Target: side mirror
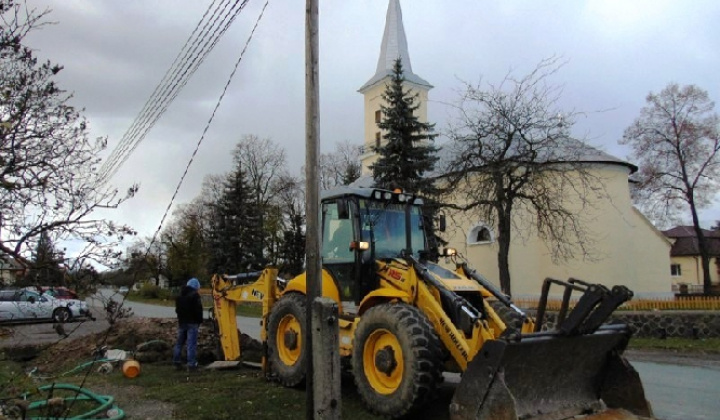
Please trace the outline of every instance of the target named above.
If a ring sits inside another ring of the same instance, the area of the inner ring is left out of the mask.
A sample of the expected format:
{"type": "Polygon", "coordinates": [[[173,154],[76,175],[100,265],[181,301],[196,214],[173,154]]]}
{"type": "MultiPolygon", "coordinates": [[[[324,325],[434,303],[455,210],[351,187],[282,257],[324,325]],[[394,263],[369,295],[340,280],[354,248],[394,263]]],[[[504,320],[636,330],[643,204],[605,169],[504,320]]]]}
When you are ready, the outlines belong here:
{"type": "Polygon", "coordinates": [[[446,218],[444,214],[440,214],[438,218],[438,229],[440,232],[444,232],[446,229],[446,218]]]}
{"type": "Polygon", "coordinates": [[[341,199],[337,201],[338,213],[338,219],[342,220],[346,220],[349,219],[349,212],[347,200],[341,199]]]}

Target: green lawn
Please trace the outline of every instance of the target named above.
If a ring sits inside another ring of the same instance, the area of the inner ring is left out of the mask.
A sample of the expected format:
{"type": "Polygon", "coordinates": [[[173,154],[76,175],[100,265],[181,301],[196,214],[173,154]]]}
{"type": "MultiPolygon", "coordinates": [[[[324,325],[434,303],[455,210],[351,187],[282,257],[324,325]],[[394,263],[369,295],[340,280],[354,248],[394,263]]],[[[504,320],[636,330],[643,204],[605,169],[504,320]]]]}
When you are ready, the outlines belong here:
{"type": "MultiPolygon", "coordinates": [[[[159,298],[148,298],[141,296],[141,294],[137,292],[130,292],[127,297],[127,300],[135,302],[172,307],[176,304],[173,298],[167,298],[163,299],[159,298]]],[[[247,317],[261,318],[262,314],[262,306],[258,304],[248,303],[237,304],[237,315],[247,317]]],[[[210,300],[206,299],[203,303],[207,305],[210,300]]]]}
{"type": "MultiPolygon", "coordinates": [[[[109,375],[100,375],[93,371],[84,384],[84,388],[96,393],[111,394],[115,398],[117,406],[133,418],[144,418],[141,406],[156,406],[159,400],[174,408],[156,418],[179,419],[305,419],[306,395],[304,388],[294,389],[286,388],[264,378],[260,370],[247,368],[219,371],[201,370],[192,374],[176,370],[168,364],[144,364],[140,376],[133,379],[124,378],[118,368],[109,375]]],[[[369,413],[363,406],[349,376],[343,379],[342,418],[348,420],[373,420],[382,418],[369,413]]],[[[421,420],[448,419],[447,409],[450,396],[446,392],[427,409],[412,418],[421,420]]],[[[58,382],[79,385],[83,380],[82,376],[62,377],[58,382]]],[[[36,395],[34,399],[43,399],[46,395],[36,395]]],[[[3,392],[2,397],[11,396],[3,392]]]]}
{"type": "MultiPolygon", "coordinates": [[[[261,371],[244,367],[238,370],[213,371],[203,370],[189,375],[183,371],[177,371],[168,364],[143,364],[140,376],[134,379],[124,378],[119,368],[108,375],[100,375],[92,369],[84,387],[99,394],[112,394],[120,408],[128,411],[135,418],[148,418],[140,411],[133,414],[133,410],[141,410],[141,406],[156,407],[158,402],[166,402],[168,412],[158,418],[191,419],[229,419],[241,417],[245,419],[305,419],[305,389],[288,389],[264,378],[261,371]]],[[[631,339],[630,349],[656,349],[682,353],[702,352],[709,353],[720,353],[720,339],[695,340],[687,339],[631,339]]],[[[3,360],[0,364],[0,401],[33,390],[38,386],[50,383],[49,381],[32,382],[24,372],[33,364],[25,365],[3,360]]],[[[372,420],[381,418],[370,413],[363,407],[350,376],[343,376],[342,418],[349,420],[372,420]]],[[[437,400],[420,413],[414,414],[413,419],[448,419],[447,409],[454,389],[444,384],[440,389],[437,400]]],[[[83,381],[82,375],[55,379],[60,382],[78,385],[83,381]]],[[[73,366],[58,367],[58,372],[68,372],[73,366]]]]}

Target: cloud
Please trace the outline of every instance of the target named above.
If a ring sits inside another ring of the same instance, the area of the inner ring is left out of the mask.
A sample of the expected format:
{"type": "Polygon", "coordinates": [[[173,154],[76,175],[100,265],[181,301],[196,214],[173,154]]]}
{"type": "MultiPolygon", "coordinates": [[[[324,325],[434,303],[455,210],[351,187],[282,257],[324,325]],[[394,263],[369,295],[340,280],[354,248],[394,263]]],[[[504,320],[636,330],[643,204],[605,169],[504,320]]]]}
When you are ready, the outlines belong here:
{"type": "MultiPolygon", "coordinates": [[[[720,15],[720,3],[709,1],[680,2],[662,1],[609,1],[605,0],[529,2],[525,1],[479,2],[475,0],[405,2],[401,1],[413,70],[436,87],[430,92],[429,116],[441,131],[447,126],[448,109],[441,104],[455,101],[459,81],[499,81],[511,70],[523,75],[544,58],[557,54],[569,60],[555,80],[564,85],[563,107],[588,113],[576,128],[594,144],[625,159],[627,150],[616,144],[624,129],[638,113],[648,92],[661,90],[668,82],[693,83],[709,91],[711,98],[720,99],[720,89],[715,72],[720,66],[720,30],[713,18],[720,15]]],[[[36,0],[33,5],[54,8],[51,19],[58,22],[32,35],[29,40],[40,56],[66,66],[59,76],[61,86],[74,93],[73,104],[84,108],[94,136],[108,136],[110,149],[114,148],[166,71],[210,2],[179,2],[172,0],[145,2],[119,2],[111,0],[53,2],[36,0]]],[[[230,170],[233,145],[244,133],[269,137],[287,149],[289,170],[298,174],[305,158],[304,3],[292,2],[271,2],[177,200],[186,203],[199,193],[203,176],[230,170]]],[[[264,2],[250,2],[200,69],[113,180],[121,189],[134,182],[141,182],[139,194],[111,217],[133,224],[144,234],[155,229],[264,2]]],[[[321,144],[324,151],[331,151],[336,141],[348,140],[363,143],[363,97],[355,91],[374,74],[383,31],[387,0],[369,0],[360,2],[322,2],[320,13],[321,144]]]]}

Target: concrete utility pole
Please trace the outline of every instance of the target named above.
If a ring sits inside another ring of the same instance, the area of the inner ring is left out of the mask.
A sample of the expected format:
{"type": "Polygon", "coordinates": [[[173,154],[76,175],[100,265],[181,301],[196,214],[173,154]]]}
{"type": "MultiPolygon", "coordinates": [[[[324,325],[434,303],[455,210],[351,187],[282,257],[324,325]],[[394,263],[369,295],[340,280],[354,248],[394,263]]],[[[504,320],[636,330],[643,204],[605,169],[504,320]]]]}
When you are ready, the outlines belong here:
{"type": "Polygon", "coordinates": [[[304,343],[307,363],[306,386],[306,418],[310,420],[314,419],[315,412],[314,405],[314,394],[323,392],[315,388],[313,378],[314,370],[312,340],[313,301],[321,296],[321,277],[319,211],[319,179],[318,174],[319,152],[319,72],[318,65],[319,49],[318,24],[319,11],[318,0],[306,0],[306,14],[305,25],[306,29],[305,46],[306,72],[306,204],[306,253],[307,309],[304,343]]]}
{"type": "Polygon", "coordinates": [[[306,384],[306,419],[311,420],[339,420],[341,411],[341,382],[339,349],[338,304],[331,299],[322,299],[322,273],[320,251],[320,209],[318,168],[319,164],[319,73],[318,65],[319,49],[318,31],[319,0],[306,0],[306,220],[306,266],[307,295],[305,335],[302,337],[307,365],[306,384]]]}

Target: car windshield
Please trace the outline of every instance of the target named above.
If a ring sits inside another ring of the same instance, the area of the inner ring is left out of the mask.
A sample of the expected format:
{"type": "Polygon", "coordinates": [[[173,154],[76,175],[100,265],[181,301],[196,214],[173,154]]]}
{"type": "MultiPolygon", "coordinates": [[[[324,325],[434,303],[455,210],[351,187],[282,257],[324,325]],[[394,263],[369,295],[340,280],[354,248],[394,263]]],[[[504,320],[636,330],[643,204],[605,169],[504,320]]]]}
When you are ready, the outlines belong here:
{"type": "MultiPolygon", "coordinates": [[[[406,205],[401,203],[392,203],[370,200],[360,200],[362,240],[369,241],[373,238],[376,258],[391,258],[398,257],[407,246],[406,240],[405,211],[406,205]]],[[[410,206],[410,228],[412,251],[413,255],[418,256],[420,251],[426,250],[425,234],[423,230],[421,212],[419,206],[410,206]]]]}

